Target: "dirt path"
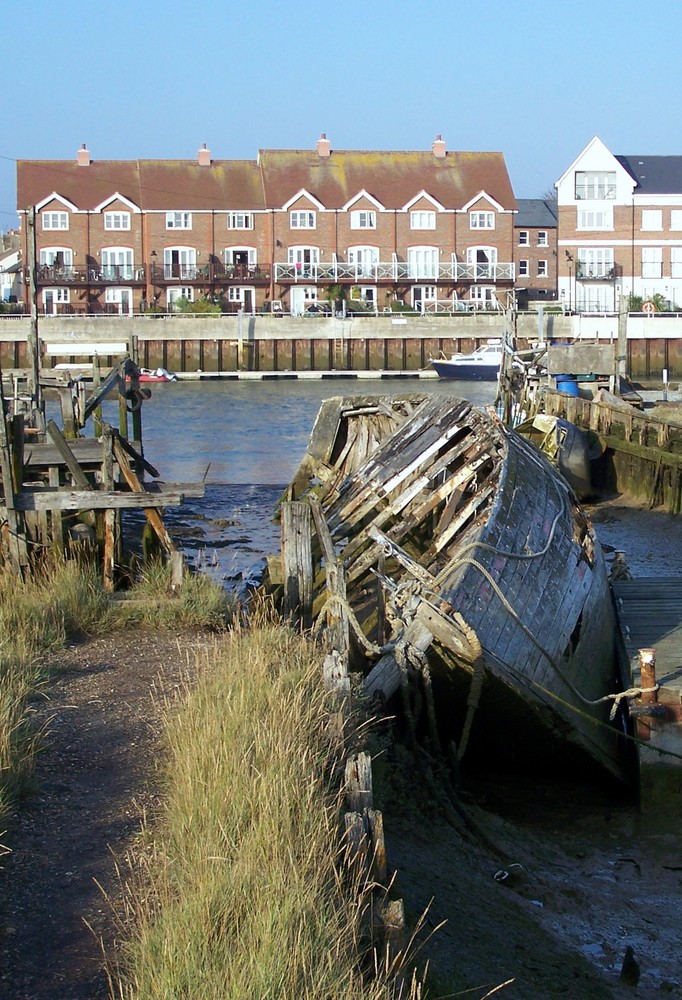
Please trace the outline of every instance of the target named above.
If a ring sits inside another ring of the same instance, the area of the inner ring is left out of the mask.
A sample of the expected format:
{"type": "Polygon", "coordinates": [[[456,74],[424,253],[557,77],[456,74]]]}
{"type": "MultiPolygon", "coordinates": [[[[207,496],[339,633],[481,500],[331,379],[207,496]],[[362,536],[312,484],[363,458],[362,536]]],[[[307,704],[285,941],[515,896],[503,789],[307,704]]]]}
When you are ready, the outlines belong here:
{"type": "Polygon", "coordinates": [[[185,669],[188,651],[207,638],[138,632],[133,636],[118,635],[73,646],[54,658],[55,677],[34,704],[37,724],[47,730],[44,749],[37,762],[34,792],[11,817],[3,841],[13,852],[3,859],[0,923],[0,997],[12,1000],[96,1000],[110,996],[102,960],[102,946],[111,954],[117,933],[114,909],[121,891],[113,859],[122,857],[139,832],[142,816],[156,808],[155,774],[161,728],[161,698],[178,691],[185,669]]]}

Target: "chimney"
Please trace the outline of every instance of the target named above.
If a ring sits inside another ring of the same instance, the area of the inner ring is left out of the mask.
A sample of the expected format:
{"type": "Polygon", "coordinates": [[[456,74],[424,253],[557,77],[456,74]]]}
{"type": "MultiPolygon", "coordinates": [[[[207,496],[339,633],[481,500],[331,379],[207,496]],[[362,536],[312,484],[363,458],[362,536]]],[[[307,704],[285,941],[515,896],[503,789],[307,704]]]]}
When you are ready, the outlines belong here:
{"type": "Polygon", "coordinates": [[[89,166],[91,162],[89,151],[84,143],[81,147],[77,152],[77,164],[80,166],[89,166]]]}
{"type": "Polygon", "coordinates": [[[433,154],[437,158],[446,158],[446,143],[442,140],[442,136],[438,134],[432,145],[433,154]]]}
{"type": "Polygon", "coordinates": [[[198,154],[197,159],[200,166],[211,166],[211,152],[207,148],[205,143],[203,143],[201,148],[198,150],[198,154]]]}
{"type": "Polygon", "coordinates": [[[326,133],[322,133],[316,144],[317,152],[320,158],[330,158],[330,143],[326,136],[326,133]]]}

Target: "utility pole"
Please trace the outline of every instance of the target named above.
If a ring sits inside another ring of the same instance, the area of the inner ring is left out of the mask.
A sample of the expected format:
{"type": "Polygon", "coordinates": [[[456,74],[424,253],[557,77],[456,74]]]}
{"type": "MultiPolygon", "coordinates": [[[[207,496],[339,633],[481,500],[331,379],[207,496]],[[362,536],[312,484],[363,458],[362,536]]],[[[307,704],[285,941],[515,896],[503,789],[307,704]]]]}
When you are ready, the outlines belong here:
{"type": "Polygon", "coordinates": [[[40,357],[40,343],[38,333],[37,295],[36,266],[36,213],[35,206],[31,206],[27,211],[28,227],[28,265],[30,308],[30,329],[28,339],[28,344],[31,360],[33,385],[32,392],[35,409],[40,416],[38,418],[44,431],[44,418],[40,379],[41,362],[40,357]]]}

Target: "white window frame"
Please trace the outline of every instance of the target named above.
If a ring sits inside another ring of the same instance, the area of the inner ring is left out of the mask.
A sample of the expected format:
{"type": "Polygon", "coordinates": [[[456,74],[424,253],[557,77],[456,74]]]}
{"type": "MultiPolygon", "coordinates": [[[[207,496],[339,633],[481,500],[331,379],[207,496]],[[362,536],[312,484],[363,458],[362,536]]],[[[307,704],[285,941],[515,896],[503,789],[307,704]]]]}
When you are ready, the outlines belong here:
{"type": "Polygon", "coordinates": [[[467,260],[467,264],[473,267],[475,280],[486,280],[495,279],[498,256],[498,251],[496,247],[481,245],[468,247],[466,252],[467,260]]]}
{"type": "Polygon", "coordinates": [[[613,207],[609,205],[601,207],[579,208],[577,210],[576,229],[582,231],[594,231],[613,230],[613,207]]]}
{"type": "Polygon", "coordinates": [[[111,211],[104,213],[104,227],[105,231],[129,231],[131,228],[131,213],[123,211],[111,211]]]}
{"type": "Polygon", "coordinates": [[[167,296],[167,303],[169,311],[175,311],[178,299],[185,298],[190,302],[194,302],[194,288],[191,286],[175,286],[168,289],[167,296]]]}
{"type": "Polygon", "coordinates": [[[300,230],[316,230],[316,212],[311,210],[291,210],[289,218],[290,228],[300,230]]]}
{"type": "Polygon", "coordinates": [[[134,252],[132,248],[119,246],[103,247],[100,253],[101,270],[103,277],[122,281],[132,280],[134,276],[134,252]]]}
{"type": "Polygon", "coordinates": [[[376,229],[376,211],[370,210],[354,210],[350,212],[350,226],[351,230],[357,230],[376,229]]]}
{"type": "Polygon", "coordinates": [[[293,265],[297,277],[310,278],[319,263],[320,257],[320,251],[319,247],[301,245],[288,247],[287,254],[288,265],[293,265]]]}
{"type": "Polygon", "coordinates": [[[52,211],[49,210],[41,212],[42,227],[43,231],[69,231],[69,213],[65,211],[52,211]]]}
{"type": "Polygon", "coordinates": [[[670,217],[670,231],[677,231],[682,230],[682,209],[672,209],[670,217]]]}
{"type": "Polygon", "coordinates": [[[469,212],[469,222],[471,230],[495,230],[495,213],[491,211],[478,210],[469,212]]]}
{"type": "Polygon", "coordinates": [[[235,253],[241,254],[246,253],[248,258],[247,263],[248,268],[257,266],[257,248],[246,246],[232,246],[224,248],[224,264],[229,267],[240,266],[240,262],[235,261],[234,257],[235,253]]]}
{"type": "Polygon", "coordinates": [[[180,280],[196,277],[196,248],[188,246],[173,246],[164,248],[164,277],[167,279],[177,278],[180,280]],[[177,276],[173,274],[173,269],[176,265],[181,271],[177,276]],[[177,265],[173,261],[173,255],[175,252],[178,256],[177,265]]]}
{"type": "Polygon", "coordinates": [[[433,210],[415,210],[410,212],[410,230],[430,230],[432,231],[436,229],[436,212],[433,210]]]}
{"type": "Polygon", "coordinates": [[[681,245],[676,247],[671,247],[671,278],[682,278],[682,249],[681,245]]]}
{"type": "Polygon", "coordinates": [[[643,279],[658,279],[662,278],[663,272],[663,251],[661,247],[641,247],[641,266],[643,279]]]}
{"type": "Polygon", "coordinates": [[[43,312],[45,310],[48,297],[52,299],[54,314],[57,312],[56,306],[61,305],[66,305],[70,304],[70,289],[63,287],[45,288],[42,293],[43,312]]]}
{"type": "Polygon", "coordinates": [[[548,277],[548,262],[545,258],[537,261],[537,277],[548,277]]]}
{"type": "Polygon", "coordinates": [[[530,246],[530,232],[527,230],[519,230],[518,235],[518,246],[530,246]]]}
{"type": "Polygon", "coordinates": [[[518,277],[528,277],[530,272],[529,267],[529,259],[518,260],[518,277]]]}
{"type": "Polygon", "coordinates": [[[347,261],[356,267],[358,277],[376,277],[376,266],[379,261],[379,249],[375,246],[354,246],[347,249],[347,261]]]}
{"type": "Polygon", "coordinates": [[[192,212],[178,211],[176,212],[166,212],[166,230],[192,230],[192,212]]]}
{"type": "Polygon", "coordinates": [[[537,236],[537,247],[549,247],[548,231],[538,231],[537,236]]]}
{"type": "Polygon", "coordinates": [[[579,281],[583,278],[608,278],[613,270],[614,266],[614,248],[597,248],[582,248],[577,251],[576,272],[576,277],[579,281]]]}
{"type": "Polygon", "coordinates": [[[470,289],[470,301],[476,305],[487,305],[496,301],[496,291],[495,286],[481,285],[473,285],[470,289]]]}
{"type": "Polygon", "coordinates": [[[641,231],[662,231],[663,227],[662,214],[662,209],[642,209],[641,218],[641,231]]]}
{"type": "Polygon", "coordinates": [[[128,288],[112,287],[105,288],[105,303],[118,306],[120,315],[132,315],[133,309],[133,299],[132,290],[128,288]]]}
{"type": "Polygon", "coordinates": [[[433,279],[438,278],[439,248],[431,246],[418,246],[408,248],[407,254],[408,258],[408,273],[410,278],[422,278],[433,279]]]}
{"type": "Polygon", "coordinates": [[[227,213],[227,226],[228,230],[254,230],[254,212],[248,212],[236,211],[227,213]]]}
{"type": "Polygon", "coordinates": [[[616,171],[575,171],[575,200],[613,200],[616,196],[616,171]]]}

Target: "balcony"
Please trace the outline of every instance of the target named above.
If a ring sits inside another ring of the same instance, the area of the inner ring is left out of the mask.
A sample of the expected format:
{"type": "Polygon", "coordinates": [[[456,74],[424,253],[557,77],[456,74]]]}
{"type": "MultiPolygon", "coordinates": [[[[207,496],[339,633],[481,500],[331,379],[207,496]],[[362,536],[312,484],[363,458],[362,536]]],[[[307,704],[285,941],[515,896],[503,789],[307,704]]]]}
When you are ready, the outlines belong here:
{"type": "Polygon", "coordinates": [[[579,261],[576,265],[576,271],[575,275],[576,279],[583,282],[589,281],[613,282],[622,276],[623,270],[621,265],[605,262],[588,263],[579,261]]]}
{"type": "Polygon", "coordinates": [[[334,260],[330,262],[275,263],[275,280],[282,283],[291,282],[351,282],[412,281],[416,282],[451,281],[490,282],[513,281],[515,276],[515,265],[511,263],[466,262],[452,261],[430,265],[421,265],[400,261],[395,258],[389,262],[351,263],[334,260]]]}
{"type": "MultiPolygon", "coordinates": [[[[38,286],[43,287],[71,285],[132,284],[145,284],[145,268],[138,268],[127,265],[117,265],[80,269],[67,265],[53,264],[55,265],[40,265],[36,270],[36,279],[38,286]]],[[[26,281],[30,280],[27,270],[26,281]]]]}

